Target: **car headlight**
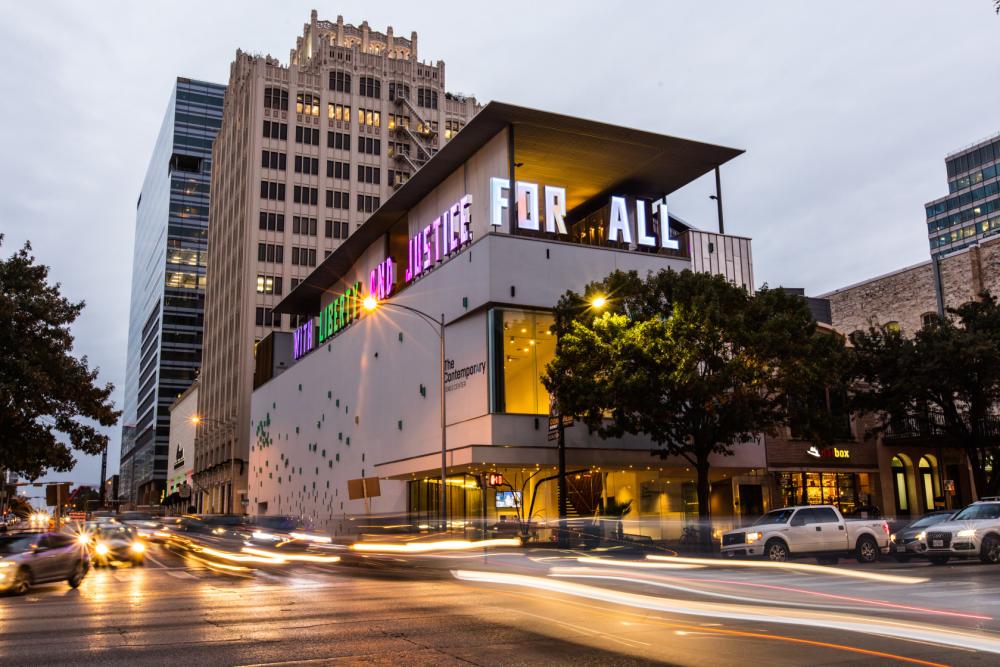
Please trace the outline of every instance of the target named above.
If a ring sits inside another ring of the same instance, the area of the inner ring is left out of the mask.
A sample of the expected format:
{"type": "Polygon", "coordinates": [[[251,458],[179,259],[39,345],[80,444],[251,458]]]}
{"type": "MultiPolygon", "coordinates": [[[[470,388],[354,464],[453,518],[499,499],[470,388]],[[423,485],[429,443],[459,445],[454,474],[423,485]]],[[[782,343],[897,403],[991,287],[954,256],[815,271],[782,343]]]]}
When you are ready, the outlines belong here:
{"type": "Polygon", "coordinates": [[[0,561],[0,568],[4,568],[11,567],[15,564],[14,563],[9,561],[0,561]]]}
{"type": "Polygon", "coordinates": [[[915,539],[919,541],[922,541],[926,539],[926,531],[922,531],[916,535],[915,539]]]}
{"type": "Polygon", "coordinates": [[[748,532],[745,536],[745,541],[747,544],[751,544],[763,538],[763,533],[759,532],[748,532]]]}
{"type": "Polygon", "coordinates": [[[95,554],[102,556],[107,555],[110,551],[109,547],[103,542],[100,542],[95,545],[95,554]]]}
{"type": "Polygon", "coordinates": [[[82,546],[87,546],[90,542],[90,536],[86,534],[80,534],[77,538],[78,543],[82,546]]]}
{"type": "Polygon", "coordinates": [[[262,531],[256,531],[252,533],[253,539],[264,541],[279,541],[280,538],[270,533],[262,531]]]}
{"type": "Polygon", "coordinates": [[[955,537],[962,538],[968,538],[975,537],[976,533],[976,529],[965,529],[958,531],[955,537]]]}
{"type": "Polygon", "coordinates": [[[146,547],[142,542],[138,541],[134,541],[130,546],[131,552],[139,554],[144,552],[146,547]]]}
{"type": "Polygon", "coordinates": [[[895,543],[897,538],[896,534],[891,534],[889,538],[889,541],[893,543],[895,543]]]}

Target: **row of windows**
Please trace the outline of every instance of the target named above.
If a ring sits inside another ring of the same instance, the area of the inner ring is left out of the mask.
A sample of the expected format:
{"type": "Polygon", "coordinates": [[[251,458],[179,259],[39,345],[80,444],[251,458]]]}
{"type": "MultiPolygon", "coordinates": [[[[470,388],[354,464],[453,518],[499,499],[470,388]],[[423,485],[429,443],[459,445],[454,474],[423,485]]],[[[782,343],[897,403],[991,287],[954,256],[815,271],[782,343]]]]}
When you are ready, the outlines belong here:
{"type": "Polygon", "coordinates": [[[281,314],[275,313],[270,308],[256,307],[256,325],[259,326],[275,327],[280,328],[282,318],[281,314]]]}
{"type": "Polygon", "coordinates": [[[375,155],[381,155],[381,140],[370,137],[358,136],[357,152],[375,155]]]}
{"type": "Polygon", "coordinates": [[[449,140],[464,126],[464,122],[454,119],[456,120],[445,120],[445,140],[449,140]]]}
{"type": "Polygon", "coordinates": [[[271,181],[262,180],[260,183],[260,197],[263,199],[267,199],[281,201],[285,201],[285,184],[271,181]]]}
{"type": "Polygon", "coordinates": [[[295,216],[293,216],[292,234],[297,234],[313,236],[317,236],[317,220],[314,218],[295,216]]]}
{"type": "Polygon", "coordinates": [[[407,84],[403,83],[390,82],[388,88],[388,97],[389,101],[394,101],[397,96],[401,99],[406,99],[410,98],[410,88],[407,84]]]}
{"type": "Polygon", "coordinates": [[[983,146],[976,150],[969,153],[950,160],[946,161],[947,173],[949,178],[953,177],[960,173],[973,169],[983,164],[996,160],[1000,160],[1000,139],[996,139],[991,143],[983,146]]]}
{"type": "Polygon", "coordinates": [[[256,290],[258,293],[280,295],[282,294],[282,288],[283,278],[278,276],[257,275],[256,290]]]}
{"type": "Polygon", "coordinates": [[[985,202],[973,207],[966,208],[960,211],[928,223],[928,231],[931,233],[948,228],[958,223],[970,221],[976,217],[989,214],[995,211],[1000,211],[1000,200],[996,199],[985,202]]]}
{"type": "Polygon", "coordinates": [[[389,169],[391,170],[387,170],[387,184],[390,186],[405,183],[411,175],[407,172],[389,169]]]}
{"type": "Polygon", "coordinates": [[[296,112],[302,114],[318,117],[320,113],[320,97],[306,93],[297,93],[296,112]]]}
{"type": "Polygon", "coordinates": [[[363,165],[358,165],[358,181],[363,183],[380,184],[380,169],[381,168],[363,165]]]}
{"type": "Polygon", "coordinates": [[[380,98],[381,96],[381,81],[373,77],[363,76],[359,78],[358,94],[362,96],[380,98]]]}
{"type": "Polygon", "coordinates": [[[310,145],[319,146],[319,138],[320,134],[318,129],[299,126],[296,126],[295,131],[295,142],[310,145]]]}
{"type": "Polygon", "coordinates": [[[263,120],[263,137],[274,139],[287,140],[287,124],[275,121],[263,120]]]}
{"type": "Polygon", "coordinates": [[[328,140],[327,144],[328,148],[332,148],[346,150],[350,150],[350,134],[332,131],[328,131],[328,140]]]}
{"type": "Polygon", "coordinates": [[[349,223],[345,222],[330,220],[326,220],[325,235],[327,238],[346,239],[349,233],[349,223]]]}
{"type": "Polygon", "coordinates": [[[284,214],[260,211],[259,230],[282,232],[284,231],[284,214]]]}
{"type": "Polygon", "coordinates": [[[403,155],[410,156],[410,143],[392,142],[388,142],[387,153],[388,157],[393,157],[396,155],[403,155]]]}
{"type": "Polygon", "coordinates": [[[992,231],[1000,230],[1000,217],[994,217],[994,218],[960,228],[932,239],[931,244],[932,249],[949,245],[975,236],[992,231]]]}
{"type": "Polygon", "coordinates": [[[992,165],[979,171],[967,175],[954,181],[950,182],[949,186],[952,193],[979,183],[985,180],[989,180],[995,177],[1000,171],[1000,165],[992,165]]]}
{"type": "Polygon", "coordinates": [[[312,248],[306,248],[292,247],[291,258],[292,265],[308,266],[312,267],[316,266],[316,250],[312,248]]]}
{"type": "Polygon", "coordinates": [[[417,106],[433,109],[438,109],[438,94],[436,90],[425,88],[418,88],[417,95],[417,106]]]}
{"type": "Polygon", "coordinates": [[[286,170],[286,154],[274,151],[263,150],[262,153],[261,167],[266,168],[282,170],[286,170]]]}
{"type": "Polygon", "coordinates": [[[375,196],[358,194],[357,197],[357,211],[367,213],[371,213],[378,209],[380,205],[380,198],[375,196]]]}
{"type": "Polygon", "coordinates": [[[349,179],[349,172],[350,164],[346,162],[327,160],[327,177],[339,179],[349,179]]]}
{"type": "Polygon", "coordinates": [[[996,182],[992,182],[964,193],[946,199],[936,203],[927,205],[926,210],[928,219],[932,217],[957,208],[968,205],[978,200],[997,195],[1000,190],[1000,185],[996,182]]]}
{"type": "Polygon", "coordinates": [[[294,157],[294,171],[297,173],[301,173],[309,175],[319,175],[318,158],[313,158],[297,155],[294,157]]]}
{"type": "Polygon", "coordinates": [[[409,128],[409,115],[392,114],[388,114],[388,126],[390,130],[396,129],[398,127],[405,128],[409,128]]]}
{"type": "Polygon", "coordinates": [[[271,109],[288,111],[288,91],[280,88],[266,87],[264,93],[264,106],[271,109]]]}
{"type": "Polygon", "coordinates": [[[332,120],[348,122],[351,118],[351,107],[347,105],[328,103],[328,119],[332,120]]]}
{"type": "Polygon", "coordinates": [[[329,71],[329,89],[333,91],[342,92],[350,92],[351,82],[351,76],[349,73],[341,71],[329,71]]]}
{"type": "Polygon", "coordinates": [[[380,127],[380,111],[374,110],[359,108],[358,111],[358,122],[360,126],[380,127]]]}
{"type": "Polygon", "coordinates": [[[342,209],[346,210],[349,209],[349,193],[347,192],[326,190],[326,206],[329,208],[342,209]]]}
{"type": "Polygon", "coordinates": [[[283,245],[279,245],[262,243],[258,243],[258,261],[265,262],[276,263],[280,264],[283,263],[283,245]]]}
{"type": "Polygon", "coordinates": [[[315,206],[318,205],[318,188],[314,188],[306,186],[295,185],[293,188],[293,199],[294,203],[298,203],[315,206]]]}

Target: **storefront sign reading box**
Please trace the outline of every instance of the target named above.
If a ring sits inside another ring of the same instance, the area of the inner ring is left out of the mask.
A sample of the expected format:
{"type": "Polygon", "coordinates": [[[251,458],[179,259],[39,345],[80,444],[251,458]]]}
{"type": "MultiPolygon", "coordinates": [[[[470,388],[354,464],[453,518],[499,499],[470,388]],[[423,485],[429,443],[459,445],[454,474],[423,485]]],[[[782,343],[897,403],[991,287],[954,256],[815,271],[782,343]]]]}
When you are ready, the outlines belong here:
{"type": "MultiPolygon", "coordinates": [[[[630,207],[627,198],[620,196],[611,196],[609,204],[609,211],[605,237],[608,243],[634,244],[642,247],[679,250],[679,240],[671,235],[666,198],[650,202],[640,199],[634,199],[634,207],[630,207]],[[650,233],[646,209],[658,221],[658,234],[650,233]]],[[[540,231],[542,227],[542,208],[539,196],[539,184],[519,181],[515,185],[515,194],[518,229],[540,231]]],[[[564,235],[568,233],[565,225],[566,207],[566,188],[545,185],[542,191],[544,195],[544,232],[564,235]]],[[[503,227],[506,213],[509,207],[509,179],[493,177],[491,181],[490,224],[494,227],[503,227]]]]}

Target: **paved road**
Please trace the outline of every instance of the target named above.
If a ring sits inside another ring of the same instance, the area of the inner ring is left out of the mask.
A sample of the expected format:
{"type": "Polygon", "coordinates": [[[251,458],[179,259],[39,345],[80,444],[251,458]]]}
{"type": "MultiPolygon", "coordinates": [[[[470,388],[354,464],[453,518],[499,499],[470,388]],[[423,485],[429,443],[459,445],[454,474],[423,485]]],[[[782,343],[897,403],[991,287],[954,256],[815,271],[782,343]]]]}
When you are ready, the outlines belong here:
{"type": "Polygon", "coordinates": [[[931,578],[922,584],[875,581],[807,572],[745,569],[694,564],[644,567],[577,560],[576,556],[541,552],[481,557],[372,558],[367,567],[298,565],[236,574],[221,573],[154,546],[147,567],[92,571],[78,591],[61,584],[41,587],[24,598],[0,598],[0,664],[164,664],[209,665],[372,663],[419,665],[662,664],[704,665],[997,664],[1000,655],[970,648],[975,640],[1000,644],[1000,570],[971,564],[933,568],[923,565],[842,566],[840,570],[931,578]],[[964,633],[955,641],[893,638],[835,627],[848,618],[870,625],[884,622],[920,634],[925,629],[964,633]]]}

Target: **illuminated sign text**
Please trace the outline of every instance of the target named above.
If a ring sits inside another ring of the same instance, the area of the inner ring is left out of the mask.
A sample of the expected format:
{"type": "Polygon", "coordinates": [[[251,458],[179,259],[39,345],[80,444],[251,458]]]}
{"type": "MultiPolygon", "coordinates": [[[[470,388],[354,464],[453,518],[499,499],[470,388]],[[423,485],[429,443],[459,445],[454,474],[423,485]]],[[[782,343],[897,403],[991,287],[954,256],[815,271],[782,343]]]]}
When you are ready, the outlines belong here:
{"type": "Polygon", "coordinates": [[[467,194],[443,212],[409,240],[408,261],[405,277],[407,283],[423,273],[430,270],[460,248],[470,243],[472,239],[471,224],[471,214],[472,196],[467,194]]]}
{"type": "Polygon", "coordinates": [[[323,343],[327,339],[360,317],[363,310],[362,305],[361,282],[357,282],[323,308],[320,312],[318,326],[318,333],[319,343],[323,343]]]}

